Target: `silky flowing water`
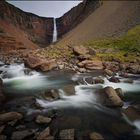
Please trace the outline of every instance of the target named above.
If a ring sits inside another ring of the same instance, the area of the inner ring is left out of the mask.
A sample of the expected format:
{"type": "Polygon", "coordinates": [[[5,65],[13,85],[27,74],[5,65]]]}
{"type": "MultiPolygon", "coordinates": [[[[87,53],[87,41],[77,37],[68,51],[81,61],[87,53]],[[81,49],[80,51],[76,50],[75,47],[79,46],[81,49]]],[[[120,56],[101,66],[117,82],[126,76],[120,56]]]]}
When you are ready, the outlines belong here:
{"type": "Polygon", "coordinates": [[[25,68],[24,64],[14,64],[12,65],[4,65],[0,66],[1,75],[4,85],[4,91],[8,98],[8,102],[5,106],[8,110],[12,109],[18,111],[15,104],[19,101],[22,101],[22,98],[33,96],[35,97],[35,102],[43,109],[37,109],[29,103],[25,104],[20,103],[20,108],[19,110],[23,109],[26,113],[27,117],[35,113],[49,113],[50,109],[56,112],[57,116],[51,125],[53,131],[64,129],[72,128],[76,129],[76,138],[80,140],[80,137],[87,137],[88,133],[94,131],[102,133],[106,138],[111,139],[113,138],[118,139],[131,139],[135,136],[140,134],[140,120],[130,121],[126,115],[122,113],[121,109],[103,107],[98,100],[98,93],[103,87],[110,86],[114,88],[122,88],[125,96],[125,105],[122,107],[125,108],[130,105],[137,106],[140,111],[140,75],[129,74],[128,78],[124,78],[117,75],[121,82],[119,83],[114,83],[107,81],[108,77],[104,76],[102,73],[96,72],[85,74],[76,74],[72,72],[54,71],[46,73],[42,73],[25,68]],[[52,101],[48,101],[42,98],[40,93],[52,89],[59,89],[60,99],[52,101]],[[88,84],[84,79],[89,76],[94,78],[97,77],[101,77],[106,82],[103,84],[88,84]],[[72,85],[75,90],[75,95],[68,96],[68,93],[64,90],[64,86],[72,85]],[[133,83],[125,82],[129,80],[133,80],[133,83]],[[120,126],[120,130],[116,128],[116,124],[120,126]],[[80,81],[84,81],[84,84],[80,81]]]}

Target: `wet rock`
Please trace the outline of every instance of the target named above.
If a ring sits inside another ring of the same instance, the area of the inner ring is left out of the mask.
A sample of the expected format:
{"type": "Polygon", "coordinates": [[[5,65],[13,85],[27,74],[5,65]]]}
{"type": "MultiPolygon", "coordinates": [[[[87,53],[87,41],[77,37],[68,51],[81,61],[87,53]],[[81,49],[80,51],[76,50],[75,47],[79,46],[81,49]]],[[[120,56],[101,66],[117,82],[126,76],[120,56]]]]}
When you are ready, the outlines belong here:
{"type": "Polygon", "coordinates": [[[113,72],[111,70],[105,69],[104,72],[106,75],[111,76],[113,75],[113,72]]]}
{"type": "Polygon", "coordinates": [[[54,100],[55,98],[55,100],[60,98],[59,93],[59,91],[54,89],[53,89],[49,91],[45,91],[47,92],[43,93],[43,97],[47,100],[54,100]]]}
{"type": "Polygon", "coordinates": [[[75,95],[75,89],[74,85],[70,84],[66,85],[63,87],[63,90],[67,96],[74,95],[75,95]]]}
{"type": "Polygon", "coordinates": [[[82,46],[74,46],[73,49],[74,54],[79,55],[85,55],[89,53],[89,51],[86,47],[82,46]]]}
{"type": "Polygon", "coordinates": [[[8,138],[4,135],[0,135],[0,140],[6,140],[8,138]]]}
{"type": "Polygon", "coordinates": [[[47,138],[49,135],[50,137],[50,128],[48,126],[46,129],[41,132],[40,133],[38,137],[37,136],[37,140],[43,140],[47,138]]]}
{"type": "Polygon", "coordinates": [[[135,107],[131,106],[127,107],[129,108],[123,109],[123,113],[129,118],[129,120],[133,121],[138,120],[140,120],[140,113],[135,107]]]}
{"type": "Polygon", "coordinates": [[[85,73],[86,71],[86,69],[84,68],[80,68],[77,70],[81,73],[85,73]]]}
{"type": "Polygon", "coordinates": [[[125,83],[128,83],[132,84],[134,81],[131,79],[127,79],[122,81],[125,83]]]}
{"type": "Polygon", "coordinates": [[[110,83],[111,82],[118,83],[120,82],[119,78],[112,76],[114,77],[109,78],[110,83]]]}
{"type": "Polygon", "coordinates": [[[124,98],[124,94],[121,88],[119,88],[115,89],[115,90],[118,96],[122,99],[124,98]]]}
{"type": "Polygon", "coordinates": [[[5,101],[6,98],[4,94],[3,93],[3,82],[1,78],[0,79],[0,104],[4,101],[5,101]]]}
{"type": "Polygon", "coordinates": [[[24,125],[20,125],[16,127],[16,130],[22,130],[26,128],[26,126],[24,125]]]}
{"type": "Polygon", "coordinates": [[[135,130],[135,127],[131,125],[130,125],[127,123],[128,124],[124,123],[112,123],[110,129],[110,130],[114,135],[119,136],[117,135],[122,135],[126,134],[131,133],[135,130]]]}
{"type": "Polygon", "coordinates": [[[122,72],[118,75],[125,78],[128,78],[128,73],[124,72],[122,72]]]}
{"type": "Polygon", "coordinates": [[[2,126],[0,126],[0,134],[1,134],[5,127],[4,125],[2,126]]]}
{"type": "Polygon", "coordinates": [[[52,119],[50,118],[39,115],[38,115],[36,119],[36,122],[40,124],[49,123],[50,123],[52,119]]]}
{"type": "Polygon", "coordinates": [[[13,120],[13,121],[8,122],[8,125],[13,126],[17,123],[17,120],[13,120]]]}
{"type": "Polygon", "coordinates": [[[23,115],[17,112],[7,112],[9,113],[0,114],[0,121],[5,122],[16,120],[19,120],[23,118],[23,115]]]}
{"type": "Polygon", "coordinates": [[[50,71],[51,70],[57,67],[57,64],[55,59],[53,59],[51,60],[45,61],[44,63],[40,65],[39,69],[44,72],[50,71]]]}
{"type": "Polygon", "coordinates": [[[34,131],[32,130],[24,130],[22,131],[17,131],[13,132],[12,136],[12,140],[22,140],[29,136],[33,135],[34,133],[34,131]]]}
{"type": "Polygon", "coordinates": [[[111,87],[108,87],[104,88],[104,96],[105,94],[103,103],[105,106],[112,107],[122,107],[123,106],[123,102],[119,96],[117,94],[115,90],[116,89],[114,89],[111,87]]]}
{"type": "Polygon", "coordinates": [[[96,84],[104,84],[104,80],[100,78],[95,78],[94,80],[93,78],[93,83],[96,84]]]}
{"type": "Polygon", "coordinates": [[[86,77],[85,80],[88,84],[93,84],[93,78],[91,77],[86,77]]]}
{"type": "Polygon", "coordinates": [[[95,132],[92,132],[90,135],[90,140],[104,140],[103,136],[99,133],[95,132]]]}
{"type": "Polygon", "coordinates": [[[74,129],[64,129],[66,130],[61,130],[59,136],[60,140],[74,140],[74,129]]]}

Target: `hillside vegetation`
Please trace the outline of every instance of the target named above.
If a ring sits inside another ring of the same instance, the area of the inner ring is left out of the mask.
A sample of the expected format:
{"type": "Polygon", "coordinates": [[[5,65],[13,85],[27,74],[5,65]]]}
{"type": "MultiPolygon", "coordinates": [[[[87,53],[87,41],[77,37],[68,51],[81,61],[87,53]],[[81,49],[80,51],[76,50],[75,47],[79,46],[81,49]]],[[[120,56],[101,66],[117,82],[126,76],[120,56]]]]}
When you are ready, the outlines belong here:
{"type": "Polygon", "coordinates": [[[97,54],[99,56],[114,56],[118,57],[123,60],[129,60],[134,59],[139,55],[140,51],[140,25],[137,25],[122,36],[117,38],[110,38],[102,39],[94,41],[92,41],[85,43],[86,46],[90,46],[95,48],[98,49],[103,49],[101,50],[108,48],[108,51],[103,51],[97,54]]]}

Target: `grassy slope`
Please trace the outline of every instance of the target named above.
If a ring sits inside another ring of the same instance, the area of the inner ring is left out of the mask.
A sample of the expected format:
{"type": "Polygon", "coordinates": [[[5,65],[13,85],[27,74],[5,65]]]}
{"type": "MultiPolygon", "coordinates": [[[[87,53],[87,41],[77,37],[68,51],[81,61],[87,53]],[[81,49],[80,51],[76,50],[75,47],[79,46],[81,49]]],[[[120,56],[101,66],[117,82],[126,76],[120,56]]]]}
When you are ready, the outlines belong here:
{"type": "Polygon", "coordinates": [[[110,38],[94,41],[92,41],[85,43],[88,47],[89,46],[96,48],[111,48],[114,50],[111,52],[105,52],[104,54],[104,52],[96,54],[99,56],[114,56],[119,58],[125,61],[130,60],[136,59],[137,58],[137,54],[140,53],[140,25],[137,25],[137,26],[131,29],[124,35],[118,38],[110,38]],[[127,58],[126,56],[127,54],[127,58]]]}

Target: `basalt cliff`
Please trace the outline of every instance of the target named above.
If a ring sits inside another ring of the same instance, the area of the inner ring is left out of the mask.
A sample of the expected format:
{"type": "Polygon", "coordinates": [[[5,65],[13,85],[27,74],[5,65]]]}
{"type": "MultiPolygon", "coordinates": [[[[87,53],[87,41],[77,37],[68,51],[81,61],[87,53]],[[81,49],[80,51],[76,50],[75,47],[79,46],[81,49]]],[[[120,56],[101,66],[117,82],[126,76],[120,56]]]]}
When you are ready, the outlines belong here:
{"type": "MultiPolygon", "coordinates": [[[[8,40],[9,40],[9,36],[11,38],[12,38],[14,44],[14,40],[16,42],[14,47],[18,46],[19,44],[21,47],[22,48],[36,48],[39,46],[43,47],[48,45],[50,44],[52,40],[53,26],[53,18],[48,18],[40,17],[31,13],[28,13],[23,11],[4,1],[1,1],[0,4],[0,23],[1,33],[5,33],[4,37],[2,37],[8,40]],[[6,37],[7,35],[8,37],[6,37]]],[[[4,45],[7,43],[3,43],[4,45]]],[[[2,41],[3,39],[0,38],[2,41]]],[[[1,43],[2,45],[2,42],[1,43]]]]}
{"type": "MultiPolygon", "coordinates": [[[[31,13],[25,12],[3,0],[3,1],[0,2],[0,46],[1,50],[17,49],[32,49],[42,47],[46,47],[50,44],[52,43],[53,35],[53,31],[54,27],[53,18],[40,17],[36,15],[31,13]]],[[[83,20],[98,7],[100,6],[99,1],[95,1],[85,0],[82,2],[77,6],[73,8],[68,12],[61,17],[56,19],[57,28],[58,34],[58,39],[73,28],[79,23],[83,20]]]]}

